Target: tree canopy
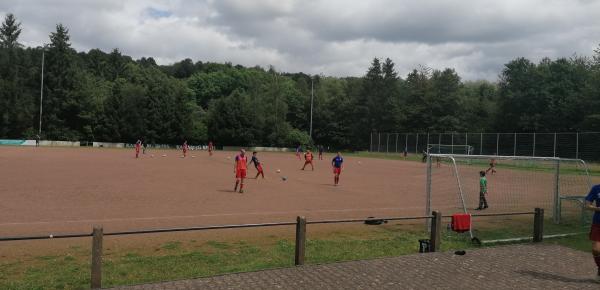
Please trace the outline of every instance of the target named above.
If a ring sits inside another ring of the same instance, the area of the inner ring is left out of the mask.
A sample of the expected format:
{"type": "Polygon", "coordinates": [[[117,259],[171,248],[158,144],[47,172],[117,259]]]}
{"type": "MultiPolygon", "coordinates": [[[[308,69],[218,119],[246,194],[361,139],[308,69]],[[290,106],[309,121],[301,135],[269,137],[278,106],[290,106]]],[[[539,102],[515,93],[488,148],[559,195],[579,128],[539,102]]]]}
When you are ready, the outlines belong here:
{"type": "Polygon", "coordinates": [[[41,138],[67,140],[121,142],[133,142],[140,137],[151,143],[205,143],[209,140],[225,145],[294,146],[300,144],[320,144],[341,149],[367,149],[371,132],[450,132],[461,131],[484,132],[500,131],[509,132],[599,131],[600,125],[600,47],[590,56],[552,59],[544,58],[538,64],[524,58],[516,58],[505,65],[497,83],[485,81],[464,81],[453,68],[434,69],[422,66],[412,70],[405,76],[399,76],[394,60],[374,58],[362,77],[335,77],[279,72],[275,68],[247,67],[227,63],[195,62],[188,58],[170,65],[157,65],[152,57],[133,58],[122,54],[118,49],[107,52],[95,49],[80,53],[72,48],[68,28],[59,23],[50,35],[47,47],[24,47],[18,43],[21,25],[13,14],[7,14],[0,28],[0,138],[33,138],[39,129],[40,85],[42,53],[45,57],[41,138]],[[313,136],[309,136],[311,83],[314,87],[313,136]]]}

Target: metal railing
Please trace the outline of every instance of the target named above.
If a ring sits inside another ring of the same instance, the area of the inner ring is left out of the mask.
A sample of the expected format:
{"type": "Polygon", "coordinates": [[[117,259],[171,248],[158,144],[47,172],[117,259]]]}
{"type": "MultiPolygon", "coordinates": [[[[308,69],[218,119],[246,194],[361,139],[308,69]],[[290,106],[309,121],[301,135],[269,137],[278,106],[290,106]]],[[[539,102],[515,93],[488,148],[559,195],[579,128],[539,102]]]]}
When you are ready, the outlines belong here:
{"type": "Polygon", "coordinates": [[[600,153],[597,149],[600,144],[600,132],[522,133],[474,133],[468,132],[438,133],[430,132],[418,133],[372,132],[370,138],[370,144],[369,151],[374,152],[397,153],[405,152],[417,154],[427,150],[428,145],[437,145],[437,149],[444,145],[449,145],[445,152],[430,152],[434,153],[446,153],[451,154],[458,153],[463,154],[465,150],[460,148],[458,152],[452,152],[454,146],[460,145],[472,148],[471,154],[478,155],[499,155],[558,157],[600,161],[600,153]]]}
{"type": "MultiPolygon", "coordinates": [[[[294,265],[299,266],[305,264],[306,248],[306,226],[310,224],[362,223],[375,220],[386,221],[430,220],[430,252],[436,252],[440,250],[441,242],[442,218],[447,218],[452,216],[444,216],[438,211],[433,211],[432,215],[420,216],[398,217],[390,217],[359,219],[343,219],[307,221],[305,217],[301,216],[297,217],[296,222],[283,222],[248,224],[239,224],[176,228],[166,228],[110,232],[104,233],[102,226],[95,226],[91,233],[47,235],[8,237],[0,237],[0,242],[32,240],[73,238],[92,237],[91,280],[91,289],[98,289],[102,287],[102,270],[103,236],[115,236],[158,233],[192,231],[265,227],[290,226],[295,226],[295,252],[294,265]]],[[[536,209],[535,212],[520,212],[485,214],[473,214],[472,217],[502,216],[519,215],[535,215],[534,221],[533,242],[541,242],[543,238],[543,209],[536,209]]]]}

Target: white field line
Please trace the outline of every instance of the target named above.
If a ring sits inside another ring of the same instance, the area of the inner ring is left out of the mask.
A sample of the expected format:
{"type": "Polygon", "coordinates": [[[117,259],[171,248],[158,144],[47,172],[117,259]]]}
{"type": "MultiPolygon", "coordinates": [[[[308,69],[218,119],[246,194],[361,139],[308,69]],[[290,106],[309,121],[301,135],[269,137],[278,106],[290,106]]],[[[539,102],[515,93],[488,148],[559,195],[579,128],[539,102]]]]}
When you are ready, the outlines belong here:
{"type": "Polygon", "coordinates": [[[402,210],[418,208],[423,208],[419,206],[419,207],[386,208],[373,208],[351,209],[340,209],[318,210],[290,211],[284,212],[285,211],[277,212],[278,211],[270,212],[258,212],[236,213],[222,213],[198,215],[176,216],[154,217],[143,217],[121,218],[97,219],[64,220],[46,221],[24,222],[18,222],[0,223],[0,226],[38,225],[48,224],[69,223],[87,223],[110,222],[144,221],[146,221],[176,219],[189,219],[205,217],[215,217],[238,216],[244,216],[253,215],[258,216],[279,215],[303,213],[326,213],[349,212],[379,211],[382,210],[402,210]]]}

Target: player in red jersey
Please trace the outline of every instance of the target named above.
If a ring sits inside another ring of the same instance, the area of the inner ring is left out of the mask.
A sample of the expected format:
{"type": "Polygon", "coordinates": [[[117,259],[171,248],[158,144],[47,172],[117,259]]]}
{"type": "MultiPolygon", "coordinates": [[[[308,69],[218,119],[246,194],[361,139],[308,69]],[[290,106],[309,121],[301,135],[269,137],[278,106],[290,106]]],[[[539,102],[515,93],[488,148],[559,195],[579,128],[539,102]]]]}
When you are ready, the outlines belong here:
{"type": "Polygon", "coordinates": [[[138,139],[136,143],[135,144],[136,158],[139,158],[139,155],[142,144],[142,141],[138,139]]]}
{"type": "Polygon", "coordinates": [[[305,170],[305,168],[309,163],[313,172],[314,171],[313,160],[313,155],[310,150],[307,150],[307,151],[304,155],[305,162],[303,168],[302,166],[302,170],[305,170]]]}
{"type": "Polygon", "coordinates": [[[214,146],[212,142],[213,141],[209,141],[208,146],[208,150],[209,156],[212,156],[213,154],[214,146]]]}
{"type": "Polygon", "coordinates": [[[185,140],[182,146],[183,156],[184,157],[188,156],[187,155],[187,152],[189,148],[188,143],[187,145],[187,140],[185,140]]]}
{"type": "Polygon", "coordinates": [[[240,186],[239,189],[239,193],[243,193],[244,181],[246,177],[247,169],[247,158],[245,155],[245,150],[241,148],[240,153],[240,154],[235,157],[234,166],[234,172],[236,175],[236,183],[234,188],[234,192],[237,191],[238,185],[240,186]]]}

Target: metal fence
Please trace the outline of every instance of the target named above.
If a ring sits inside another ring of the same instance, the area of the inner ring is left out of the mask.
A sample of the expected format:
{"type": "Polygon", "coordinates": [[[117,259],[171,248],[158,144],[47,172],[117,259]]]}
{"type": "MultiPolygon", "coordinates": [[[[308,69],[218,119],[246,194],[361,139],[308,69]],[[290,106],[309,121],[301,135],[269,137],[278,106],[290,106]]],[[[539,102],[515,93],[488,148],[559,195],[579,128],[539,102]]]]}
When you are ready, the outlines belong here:
{"type": "MultiPolygon", "coordinates": [[[[572,158],[593,161],[600,161],[600,132],[537,133],[386,133],[372,132],[370,138],[370,152],[401,153],[405,152],[417,154],[427,150],[428,145],[434,144],[441,145],[467,145],[473,147],[472,154],[482,155],[527,156],[572,158]]],[[[444,153],[454,153],[452,152],[440,152],[444,153]]]]}
{"type": "MultiPolygon", "coordinates": [[[[378,218],[356,219],[314,220],[308,220],[302,216],[298,216],[295,222],[282,222],[251,224],[222,225],[191,227],[154,229],[111,232],[106,233],[101,226],[95,226],[91,233],[86,233],[55,235],[4,237],[0,237],[0,242],[32,240],[58,239],[92,237],[92,251],[90,267],[90,284],[92,290],[102,288],[103,247],[104,236],[117,236],[160,233],[216,230],[265,227],[295,226],[295,241],[294,264],[299,265],[305,264],[307,234],[307,225],[318,224],[363,223],[370,221],[394,221],[427,220],[429,227],[429,238],[430,246],[427,251],[434,252],[441,250],[442,234],[442,218],[450,218],[452,215],[443,215],[438,211],[433,211],[429,215],[421,216],[389,217],[378,218]]],[[[552,238],[552,235],[545,236],[543,231],[544,215],[543,209],[536,208],[534,212],[512,212],[488,214],[473,214],[472,217],[506,216],[521,215],[534,215],[533,236],[513,239],[515,241],[525,241],[542,242],[544,238],[552,238]]],[[[504,240],[491,240],[487,243],[500,242],[504,240]]]]}

